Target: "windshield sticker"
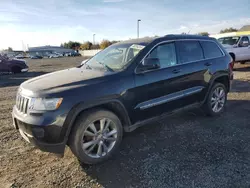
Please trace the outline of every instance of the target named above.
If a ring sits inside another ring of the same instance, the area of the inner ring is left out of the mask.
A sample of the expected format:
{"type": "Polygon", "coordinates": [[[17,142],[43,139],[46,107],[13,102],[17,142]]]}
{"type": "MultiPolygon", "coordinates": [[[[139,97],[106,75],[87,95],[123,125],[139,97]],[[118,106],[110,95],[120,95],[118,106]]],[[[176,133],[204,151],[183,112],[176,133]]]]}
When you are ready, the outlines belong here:
{"type": "Polygon", "coordinates": [[[134,44],[129,47],[131,48],[141,50],[146,46],[135,44],[134,44]]]}

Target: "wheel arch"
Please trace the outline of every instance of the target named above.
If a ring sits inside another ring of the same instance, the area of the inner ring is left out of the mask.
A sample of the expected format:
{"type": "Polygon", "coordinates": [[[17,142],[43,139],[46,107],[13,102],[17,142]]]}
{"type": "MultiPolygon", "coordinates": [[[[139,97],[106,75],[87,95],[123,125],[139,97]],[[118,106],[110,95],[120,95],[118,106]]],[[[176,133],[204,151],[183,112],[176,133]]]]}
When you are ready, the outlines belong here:
{"type": "Polygon", "coordinates": [[[229,54],[232,58],[235,63],[236,58],[235,53],[231,52],[229,52],[229,54]]]}
{"type": "Polygon", "coordinates": [[[207,92],[204,100],[203,103],[205,102],[212,88],[215,83],[220,83],[224,84],[227,90],[228,93],[230,90],[230,80],[228,74],[221,74],[219,75],[213,77],[215,78],[211,79],[208,89],[208,92],[207,92]]]}
{"type": "Polygon", "coordinates": [[[69,136],[74,125],[77,119],[81,114],[86,112],[87,111],[100,108],[101,109],[105,109],[110,111],[117,115],[119,119],[120,119],[124,130],[126,131],[127,127],[129,127],[131,124],[129,116],[125,107],[119,100],[115,99],[114,100],[102,101],[86,104],[83,102],[76,105],[71,109],[65,121],[63,129],[64,129],[64,140],[66,144],[68,141],[69,136]]]}

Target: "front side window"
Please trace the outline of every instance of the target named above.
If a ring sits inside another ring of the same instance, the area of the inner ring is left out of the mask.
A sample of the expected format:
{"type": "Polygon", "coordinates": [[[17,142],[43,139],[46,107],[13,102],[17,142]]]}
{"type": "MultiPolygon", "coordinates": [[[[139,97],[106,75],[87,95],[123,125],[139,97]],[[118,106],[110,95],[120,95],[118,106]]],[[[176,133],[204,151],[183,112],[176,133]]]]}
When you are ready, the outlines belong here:
{"type": "Polygon", "coordinates": [[[223,56],[223,54],[218,46],[215,42],[207,41],[203,41],[199,42],[201,43],[204,53],[205,58],[207,59],[211,58],[215,58],[223,56]]]}
{"type": "Polygon", "coordinates": [[[178,49],[179,53],[180,63],[186,63],[195,61],[204,60],[203,53],[202,49],[198,41],[178,41],[178,49]]]}
{"type": "Polygon", "coordinates": [[[177,61],[175,47],[175,43],[168,43],[157,46],[149,55],[148,58],[158,58],[160,63],[160,67],[163,68],[170,67],[168,66],[173,66],[177,64],[177,61]]]}
{"type": "Polygon", "coordinates": [[[243,36],[240,42],[240,46],[248,46],[249,44],[249,38],[247,36],[243,36]]]}
{"type": "Polygon", "coordinates": [[[218,39],[219,42],[223,45],[236,45],[240,39],[240,36],[234,36],[230,37],[223,37],[218,39]]]}
{"type": "Polygon", "coordinates": [[[131,60],[137,56],[140,51],[144,48],[146,44],[116,44],[111,46],[110,46],[97,54],[89,60],[87,61],[86,66],[92,68],[97,69],[101,69],[105,68],[110,71],[119,71],[121,70],[128,65],[131,60]]]}

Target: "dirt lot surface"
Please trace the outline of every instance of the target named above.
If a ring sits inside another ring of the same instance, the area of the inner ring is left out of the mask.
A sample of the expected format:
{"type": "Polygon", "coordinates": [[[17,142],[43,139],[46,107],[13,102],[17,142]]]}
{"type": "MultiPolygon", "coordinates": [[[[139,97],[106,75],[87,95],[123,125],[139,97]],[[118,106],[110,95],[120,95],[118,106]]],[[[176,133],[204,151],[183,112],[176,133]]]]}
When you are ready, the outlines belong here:
{"type": "Polygon", "coordinates": [[[70,58],[35,60],[27,60],[30,67],[29,73],[1,76],[0,83],[0,187],[116,187],[141,187],[192,187],[213,188],[224,187],[228,188],[243,187],[250,187],[250,64],[242,65],[236,65],[235,78],[233,89],[229,95],[226,112],[221,117],[213,118],[205,117],[200,110],[196,110],[177,114],[141,128],[124,136],[120,151],[110,160],[103,164],[93,166],[81,165],[67,147],[64,158],[59,158],[52,154],[42,152],[25,142],[17,131],[11,127],[12,123],[11,114],[12,108],[15,103],[15,95],[19,84],[28,79],[45,73],[75,66],[80,64],[82,57],[70,58]]]}

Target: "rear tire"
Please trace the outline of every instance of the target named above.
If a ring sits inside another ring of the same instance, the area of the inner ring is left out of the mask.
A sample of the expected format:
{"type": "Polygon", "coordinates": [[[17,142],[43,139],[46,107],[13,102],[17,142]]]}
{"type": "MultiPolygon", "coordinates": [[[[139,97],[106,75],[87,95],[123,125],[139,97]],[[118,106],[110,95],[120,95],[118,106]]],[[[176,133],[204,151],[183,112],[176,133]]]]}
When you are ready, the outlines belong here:
{"type": "Polygon", "coordinates": [[[80,162],[88,164],[95,164],[100,163],[108,159],[117,151],[122,140],[123,130],[122,125],[118,117],[113,113],[109,111],[102,109],[91,110],[83,113],[77,119],[74,125],[70,134],[69,142],[69,146],[74,154],[80,162]]]}
{"type": "Polygon", "coordinates": [[[209,116],[217,116],[223,113],[227,100],[227,91],[225,85],[221,83],[215,83],[210,91],[210,92],[204,104],[203,105],[203,109],[205,113],[209,116]]]}
{"type": "Polygon", "coordinates": [[[14,66],[11,71],[12,73],[17,74],[15,73],[20,73],[21,72],[21,68],[17,66],[14,66]]]}
{"type": "Polygon", "coordinates": [[[247,62],[240,62],[240,64],[245,64],[247,62]]]}

